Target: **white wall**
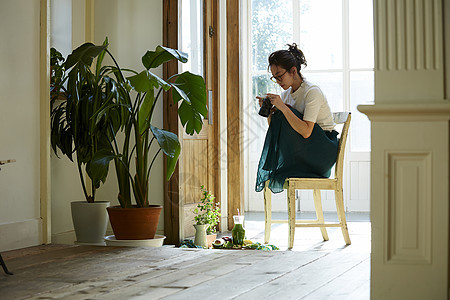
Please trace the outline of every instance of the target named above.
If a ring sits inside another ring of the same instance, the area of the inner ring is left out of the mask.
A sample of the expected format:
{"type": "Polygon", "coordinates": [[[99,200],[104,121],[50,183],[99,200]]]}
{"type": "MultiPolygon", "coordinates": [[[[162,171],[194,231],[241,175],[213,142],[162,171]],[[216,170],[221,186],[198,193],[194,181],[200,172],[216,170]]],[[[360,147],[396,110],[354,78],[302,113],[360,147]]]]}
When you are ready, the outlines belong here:
{"type": "Polygon", "coordinates": [[[40,150],[39,146],[40,134],[40,88],[39,75],[40,35],[40,1],[28,0],[7,0],[0,3],[0,69],[0,160],[16,158],[17,162],[1,167],[0,176],[0,251],[36,245],[42,241],[40,213],[40,150]]]}

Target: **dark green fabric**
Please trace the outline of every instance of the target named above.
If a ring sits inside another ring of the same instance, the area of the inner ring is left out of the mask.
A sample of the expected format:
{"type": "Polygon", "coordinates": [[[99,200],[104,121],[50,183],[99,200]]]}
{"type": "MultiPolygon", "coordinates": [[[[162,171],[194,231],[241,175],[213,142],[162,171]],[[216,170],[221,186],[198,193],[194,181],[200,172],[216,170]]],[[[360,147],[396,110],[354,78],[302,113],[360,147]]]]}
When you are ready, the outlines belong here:
{"type": "MultiPolygon", "coordinates": [[[[258,168],[255,189],[258,192],[263,190],[266,181],[269,180],[269,187],[273,193],[278,193],[282,191],[285,180],[290,177],[305,178],[328,178],[331,173],[331,169],[336,161],[338,145],[337,132],[333,130],[331,132],[322,130],[320,126],[315,124],[311,136],[306,139],[293,129],[280,111],[276,111],[273,115],[267,132],[258,168]]],[[[291,108],[295,115],[303,120],[303,115],[295,109],[291,108]]]]}

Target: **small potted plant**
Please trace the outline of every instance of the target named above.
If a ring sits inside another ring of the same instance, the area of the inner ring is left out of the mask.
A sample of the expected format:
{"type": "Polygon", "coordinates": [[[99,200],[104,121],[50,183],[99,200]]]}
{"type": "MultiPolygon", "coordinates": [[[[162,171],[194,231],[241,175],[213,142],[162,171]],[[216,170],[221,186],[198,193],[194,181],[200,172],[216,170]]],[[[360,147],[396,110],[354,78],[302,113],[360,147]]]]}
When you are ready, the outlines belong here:
{"type": "Polygon", "coordinates": [[[216,226],[218,223],[221,215],[220,211],[219,204],[214,202],[215,197],[202,185],[201,187],[202,193],[202,197],[199,204],[197,206],[193,211],[195,215],[194,218],[195,223],[194,226],[196,230],[194,244],[207,248],[211,247],[212,243],[217,237],[216,230],[216,226]]]}

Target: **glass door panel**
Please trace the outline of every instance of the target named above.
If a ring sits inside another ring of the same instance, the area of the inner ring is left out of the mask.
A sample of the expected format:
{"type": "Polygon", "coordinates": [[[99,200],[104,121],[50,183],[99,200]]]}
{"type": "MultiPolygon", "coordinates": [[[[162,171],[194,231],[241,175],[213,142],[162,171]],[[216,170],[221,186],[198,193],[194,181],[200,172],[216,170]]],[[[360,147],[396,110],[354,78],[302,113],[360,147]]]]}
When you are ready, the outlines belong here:
{"type": "Polygon", "coordinates": [[[189,58],[187,64],[180,63],[180,67],[182,72],[186,71],[203,76],[204,74],[204,62],[203,55],[204,51],[203,44],[203,0],[179,0],[181,3],[180,24],[180,45],[179,49],[184,52],[187,53],[189,58]]]}
{"type": "Polygon", "coordinates": [[[350,68],[354,69],[357,68],[373,68],[374,64],[374,50],[373,29],[373,25],[372,0],[349,0],[349,46],[350,68]]]}
{"type": "Polygon", "coordinates": [[[350,151],[355,152],[370,152],[370,123],[367,117],[361,113],[358,113],[356,105],[373,103],[374,91],[374,71],[354,71],[350,73],[350,110],[355,113],[352,114],[352,119],[350,129],[350,151]]]}
{"type": "Polygon", "coordinates": [[[304,53],[309,66],[315,69],[341,69],[343,65],[342,44],[343,46],[342,33],[342,1],[338,0],[300,0],[300,12],[296,17],[300,19],[299,25],[300,29],[300,47],[304,53]]]}

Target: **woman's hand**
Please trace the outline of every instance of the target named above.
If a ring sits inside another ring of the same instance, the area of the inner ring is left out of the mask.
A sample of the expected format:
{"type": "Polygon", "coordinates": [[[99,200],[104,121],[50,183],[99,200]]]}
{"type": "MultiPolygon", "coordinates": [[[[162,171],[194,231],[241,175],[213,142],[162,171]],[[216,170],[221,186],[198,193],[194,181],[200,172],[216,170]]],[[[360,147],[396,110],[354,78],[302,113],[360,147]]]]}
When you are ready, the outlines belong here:
{"type": "MultiPolygon", "coordinates": [[[[315,122],[304,121],[299,118],[290,110],[288,105],[284,103],[279,95],[269,93],[265,96],[268,97],[275,108],[281,111],[292,128],[300,134],[306,139],[311,135],[314,127],[315,122]]],[[[271,119],[268,118],[269,124],[271,119]]]]}
{"type": "Polygon", "coordinates": [[[266,98],[264,97],[256,96],[256,97],[259,101],[259,105],[261,108],[264,99],[266,98]]]}
{"type": "Polygon", "coordinates": [[[266,96],[267,97],[270,99],[272,105],[278,109],[282,111],[287,107],[285,103],[282,100],[280,96],[280,95],[268,93],[266,96]]]}
{"type": "MultiPolygon", "coordinates": [[[[271,109],[269,114],[267,118],[269,125],[271,121],[271,117],[274,112],[277,109],[273,106],[271,109]]],[[[261,107],[264,100],[265,99],[267,98],[267,95],[263,97],[259,96],[256,96],[256,97],[259,101],[259,106],[261,107]]]]}

